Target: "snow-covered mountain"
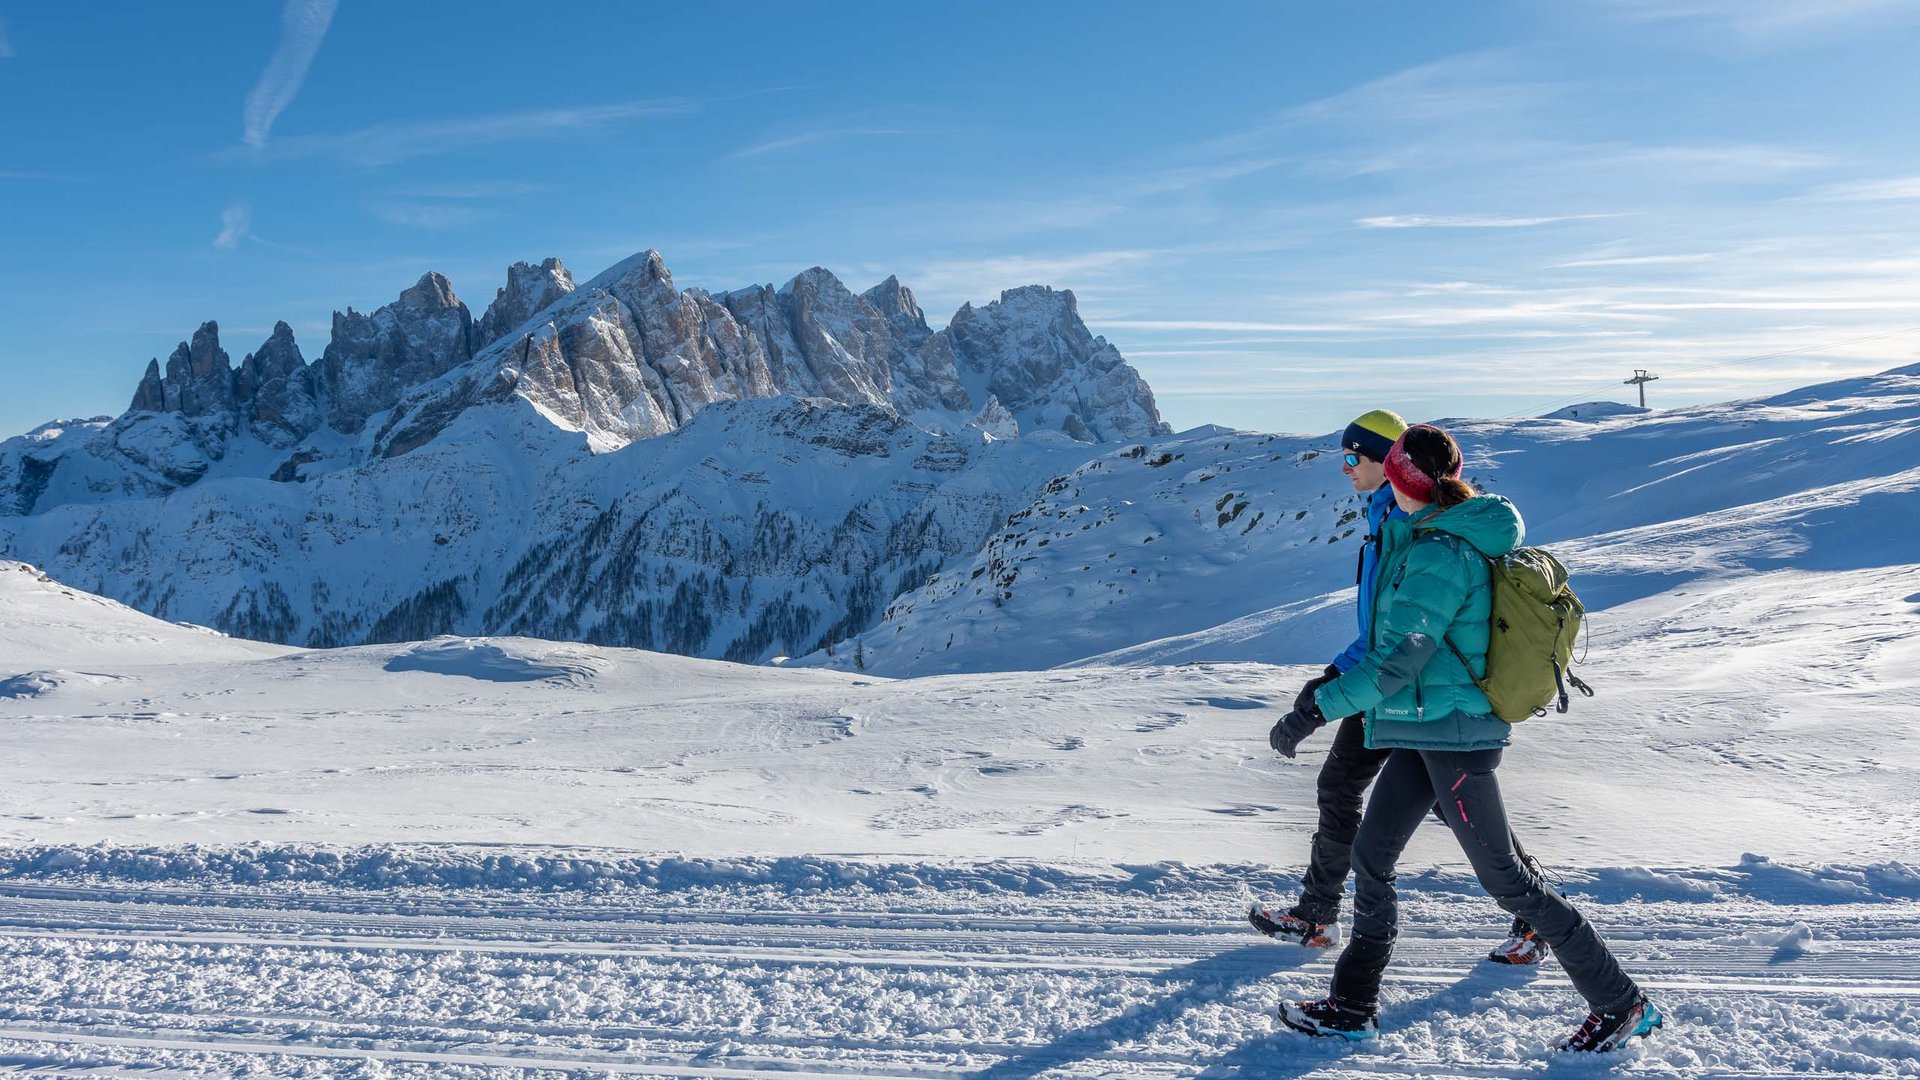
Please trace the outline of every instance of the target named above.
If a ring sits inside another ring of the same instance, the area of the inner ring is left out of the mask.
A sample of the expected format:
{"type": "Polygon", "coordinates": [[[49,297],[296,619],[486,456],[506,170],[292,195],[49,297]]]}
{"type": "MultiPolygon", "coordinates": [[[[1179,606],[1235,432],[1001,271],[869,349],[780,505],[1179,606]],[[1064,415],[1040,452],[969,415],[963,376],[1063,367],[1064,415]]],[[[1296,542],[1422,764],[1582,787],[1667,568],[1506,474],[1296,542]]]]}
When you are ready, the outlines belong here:
{"type": "Polygon", "coordinates": [[[718,294],[676,288],[659,254],[645,251],[578,287],[558,260],[518,265],[478,321],[437,273],[371,314],[338,313],[324,355],[309,365],[284,323],[235,369],[209,321],[162,366],[151,362],[123,416],[50,425],[0,444],[0,550],[148,612],[263,640],[329,646],[453,631],[539,634],[745,660],[811,652],[866,627],[892,597],[978,545],[1047,478],[1097,452],[1092,442],[1165,436],[1150,390],[1113,348],[1081,323],[1072,293],[1023,287],[932,331],[909,291],[892,277],[860,296],[818,267],[787,283],[718,294]]]}
{"type": "MultiPolygon", "coordinates": [[[[306,365],[284,326],[233,371],[210,323],[144,379],[127,415],[48,426],[0,445],[1,551],[141,610],[263,640],[314,646],[394,641],[446,633],[512,633],[755,662],[782,656],[885,674],[1026,669],[1100,660],[1323,660],[1352,625],[1345,592],[1362,530],[1359,503],[1320,439],[1204,429],[1168,435],[1138,374],[1079,321],[1071,293],[1026,287],[931,330],[909,291],[892,278],[858,296],[819,268],[773,286],[717,294],[675,288],[658,254],[647,251],[578,286],[560,263],[519,264],[478,321],[435,274],[371,315],[345,312],[321,361],[306,365]]],[[[1920,369],[1906,368],[1758,400],[1651,413],[1598,402],[1532,420],[1447,422],[1466,447],[1470,478],[1519,502],[1532,537],[1567,557],[1591,606],[1603,609],[1709,572],[1878,565],[1912,551],[1920,439],[1920,369]]]]}
{"type": "MultiPolygon", "coordinates": [[[[862,636],[858,652],[867,669],[884,675],[1039,668],[1068,663],[1244,659],[1323,664],[1354,633],[1349,588],[1361,533],[1360,504],[1327,448],[1333,441],[1214,430],[1111,448],[1050,482],[972,557],[890,604],[880,624],[862,636]]],[[[1550,545],[1567,561],[1589,606],[1602,608],[1677,586],[1702,574],[1762,571],[1788,566],[1848,569],[1920,561],[1920,365],[1763,399],[1662,411],[1593,406],[1528,421],[1441,421],[1463,443],[1469,479],[1517,501],[1528,523],[1529,543],[1550,545]]],[[[813,662],[846,666],[850,652],[813,662]]]]}

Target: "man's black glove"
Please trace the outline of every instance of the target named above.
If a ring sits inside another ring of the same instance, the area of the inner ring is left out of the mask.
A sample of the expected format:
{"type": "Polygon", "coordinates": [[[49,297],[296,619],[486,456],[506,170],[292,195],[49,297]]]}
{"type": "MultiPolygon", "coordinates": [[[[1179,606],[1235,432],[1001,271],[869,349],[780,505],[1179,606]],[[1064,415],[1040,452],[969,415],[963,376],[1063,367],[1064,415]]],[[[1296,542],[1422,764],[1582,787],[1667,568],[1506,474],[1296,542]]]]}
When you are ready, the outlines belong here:
{"type": "Polygon", "coordinates": [[[1296,709],[1290,712],[1272,727],[1269,737],[1271,747],[1285,757],[1294,758],[1298,743],[1325,724],[1325,719],[1316,706],[1309,704],[1306,710],[1296,709]]]}
{"type": "Polygon", "coordinates": [[[1293,709],[1302,711],[1315,707],[1314,693],[1318,688],[1337,678],[1341,673],[1337,667],[1329,664],[1322,674],[1308,681],[1299,692],[1293,705],[1293,709]]]}

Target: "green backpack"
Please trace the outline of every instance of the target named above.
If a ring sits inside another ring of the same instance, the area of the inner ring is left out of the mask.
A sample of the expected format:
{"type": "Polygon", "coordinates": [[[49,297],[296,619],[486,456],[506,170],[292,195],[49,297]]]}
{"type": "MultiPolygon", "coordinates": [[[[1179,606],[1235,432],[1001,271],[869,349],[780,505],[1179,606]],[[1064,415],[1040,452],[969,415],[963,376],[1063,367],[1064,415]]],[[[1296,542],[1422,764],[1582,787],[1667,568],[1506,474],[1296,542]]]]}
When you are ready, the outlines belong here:
{"type": "MultiPolygon", "coordinates": [[[[1549,703],[1563,714],[1569,709],[1569,683],[1586,697],[1594,696],[1592,688],[1568,670],[1586,610],[1570,585],[1568,571],[1554,555],[1542,548],[1520,548],[1502,557],[1486,559],[1490,569],[1493,598],[1485,678],[1474,678],[1475,685],[1486,694],[1495,715],[1510,724],[1546,714],[1549,703]]],[[[1473,667],[1449,638],[1446,643],[1472,677],[1473,667]]],[[[1463,543],[1449,534],[1438,533],[1457,545],[1463,543]]]]}

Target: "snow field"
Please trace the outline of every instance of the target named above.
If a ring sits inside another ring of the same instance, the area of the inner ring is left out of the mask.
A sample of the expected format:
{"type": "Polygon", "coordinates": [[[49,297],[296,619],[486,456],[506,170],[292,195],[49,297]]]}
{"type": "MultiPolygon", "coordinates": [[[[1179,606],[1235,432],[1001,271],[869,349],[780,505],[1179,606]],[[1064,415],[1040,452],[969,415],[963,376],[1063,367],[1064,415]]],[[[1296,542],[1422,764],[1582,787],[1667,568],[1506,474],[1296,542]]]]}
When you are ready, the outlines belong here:
{"type": "Polygon", "coordinates": [[[993,1076],[1531,1076],[1565,1070],[1658,1076],[1920,1076],[1920,872],[1896,855],[1912,827],[1914,750],[1892,737],[1913,679],[1912,568],[1831,573],[1785,571],[1717,580],[1613,609],[1589,674],[1607,697],[1520,729],[1505,777],[1527,837],[1670,1016],[1670,1029],[1605,1064],[1568,1062],[1544,1049],[1577,1022],[1580,1005],[1556,967],[1516,972],[1478,962],[1505,927],[1439,829],[1423,829],[1403,869],[1407,916],[1379,1042],[1358,1048],[1310,1042],[1275,1027],[1278,1001],[1323,993],[1332,958],[1261,940],[1241,920],[1248,899],[1290,892],[1307,842],[1317,749],[1297,764],[1271,757],[1261,738],[1303,671],[1243,663],[885,680],[825,671],[764,669],[577,645],[494,638],[128,666],[0,702],[18,753],[0,764],[0,812],[16,846],[0,852],[0,1066],[54,1072],[285,1076],[993,1076]]]}
{"type": "MultiPolygon", "coordinates": [[[[823,856],[1241,864],[1298,860],[1315,816],[1313,786],[1326,737],[1310,738],[1297,762],[1274,756],[1263,738],[1310,669],[1243,663],[1005,673],[892,680],[824,670],[780,670],[527,639],[443,639],[432,642],[90,669],[95,676],[0,698],[0,720],[17,752],[0,757],[0,843],[83,845],[462,843],[545,845],[711,856],[823,856]]],[[[1517,728],[1502,774],[1516,830],[1550,866],[1726,866],[1751,852],[1798,865],[1871,864],[1900,858],[1920,831],[1920,747],[1907,737],[1920,641],[1911,632],[1920,566],[1822,572],[1790,570],[1707,579],[1600,612],[1585,677],[1601,696],[1517,728]]],[[[1421,833],[1408,856],[1422,863],[1455,861],[1450,836],[1421,833]]],[[[192,658],[205,635],[153,622],[192,658]]],[[[51,638],[35,667],[76,670],[51,638]]]]}
{"type": "MultiPolygon", "coordinates": [[[[325,1076],[462,1064],[470,1075],[539,1075],[535,1070],[701,1076],[768,1070],[826,1076],[1528,1075],[1577,1067],[1544,1048],[1578,1022],[1579,1003],[1555,967],[1516,971],[1477,962],[1505,920],[1458,875],[1409,886],[1407,926],[1388,985],[1383,1038],[1367,1047],[1320,1044],[1274,1028],[1278,1000],[1322,993],[1332,957],[1262,940],[1239,920],[1242,890],[1279,883],[1265,871],[1189,868],[1168,878],[1050,870],[1048,890],[945,891],[936,884],[895,894],[767,879],[741,889],[619,887],[586,903],[569,890],[196,888],[65,871],[0,880],[0,1036],[16,1042],[5,1061],[87,1062],[107,1045],[129,1067],[325,1076]]],[[[1920,972],[1915,901],[1790,903],[1703,887],[1698,900],[1625,900],[1603,879],[1575,892],[1669,1014],[1670,1029],[1607,1063],[1606,1073],[1663,1076],[1920,1075],[1920,972]],[[1794,950],[1774,945],[1782,920],[1833,928],[1794,950]]],[[[976,878],[1014,883],[1004,868],[976,878]]]]}

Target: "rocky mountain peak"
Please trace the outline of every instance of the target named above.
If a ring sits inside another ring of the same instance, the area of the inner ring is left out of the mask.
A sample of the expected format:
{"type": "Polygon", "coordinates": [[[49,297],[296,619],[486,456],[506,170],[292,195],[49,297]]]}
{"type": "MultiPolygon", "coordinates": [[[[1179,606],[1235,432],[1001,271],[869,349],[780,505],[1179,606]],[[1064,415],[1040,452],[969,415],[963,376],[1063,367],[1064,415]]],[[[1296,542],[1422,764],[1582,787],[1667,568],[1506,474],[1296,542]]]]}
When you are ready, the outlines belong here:
{"type": "MultiPolygon", "coordinates": [[[[218,324],[212,320],[201,324],[188,341],[180,342],[166,363],[164,379],[160,381],[160,408],[152,411],[172,411],[195,417],[211,416],[228,410],[232,403],[231,368],[228,354],[220,347],[218,324]]],[[[136,399],[151,398],[151,385],[144,377],[140,390],[136,392],[136,399]]],[[[150,365],[149,375],[155,371],[150,365]]]]}
{"type": "Polygon", "coordinates": [[[192,335],[190,344],[187,344],[190,372],[194,378],[199,379],[212,375],[217,371],[223,373],[230,370],[229,356],[220,348],[218,323],[210,320],[203,323],[192,335]]]}
{"type": "Polygon", "coordinates": [[[358,433],[371,415],[393,407],[407,391],[440,376],[473,358],[475,333],[473,319],[466,305],[459,301],[446,277],[430,271],[392,303],[366,315],[354,311],[334,312],[332,338],[319,363],[319,387],[329,404],[329,423],[342,433],[358,433]]]}
{"type": "Polygon", "coordinates": [[[534,316],[574,291],[576,285],[570,273],[558,258],[548,258],[537,265],[519,261],[509,267],[506,285],[500,289],[477,325],[475,347],[477,351],[502,338],[534,316]]]}
{"type": "Polygon", "coordinates": [[[1002,292],[1000,299],[980,308],[965,304],[942,333],[950,337],[960,378],[976,402],[992,394],[1017,420],[1021,431],[1061,430],[1076,438],[1106,441],[1143,438],[1171,432],[1159,415],[1150,388],[1109,342],[1091,334],[1079,316],[1073,292],[1042,286],[1027,286],[1002,292]]]}
{"type": "Polygon", "coordinates": [[[163,411],[166,407],[164,385],[158,360],[155,358],[150,360],[129,407],[129,411],[154,412],[163,411]]]}
{"type": "Polygon", "coordinates": [[[792,294],[798,291],[819,295],[823,293],[836,296],[843,295],[850,297],[854,295],[834,273],[824,267],[814,266],[797,274],[778,290],[782,294],[792,294]]]}
{"type": "Polygon", "coordinates": [[[463,306],[454,293],[450,281],[438,272],[430,271],[421,277],[415,285],[401,293],[397,302],[401,305],[422,309],[429,312],[436,312],[463,306]]]}
{"type": "Polygon", "coordinates": [[[323,410],[318,397],[314,375],[301,354],[290,326],[281,320],[259,350],[245,357],[235,378],[236,400],[254,433],[270,445],[284,448],[298,442],[321,426],[323,410]]]}
{"type": "Polygon", "coordinates": [[[483,360],[454,384],[431,388],[393,413],[374,441],[382,454],[401,454],[430,440],[468,406],[510,395],[532,402],[550,420],[586,434],[595,448],[610,449],[677,429],[710,403],[781,395],[887,409],[930,431],[956,432],[971,425],[999,436],[1050,429],[1087,442],[1142,437],[1164,431],[1147,387],[1109,344],[1086,331],[1072,293],[1039,286],[1010,290],[984,308],[964,307],[950,328],[934,334],[912,292],[894,276],[857,295],[826,267],[810,267],[780,286],[758,285],[713,295],[700,288],[678,290],[660,252],[648,249],[616,264],[576,289],[558,261],[516,265],[473,336],[483,360]]]}
{"type": "Polygon", "coordinates": [[[624,281],[636,283],[663,282],[671,287],[672,277],[665,263],[664,258],[657,250],[647,249],[612,265],[590,280],[580,288],[607,290],[624,281]]]}
{"type": "Polygon", "coordinates": [[[877,310],[888,322],[900,337],[915,347],[932,335],[923,312],[909,289],[902,285],[896,276],[891,275],[882,282],[861,294],[861,298],[877,310]]]}

